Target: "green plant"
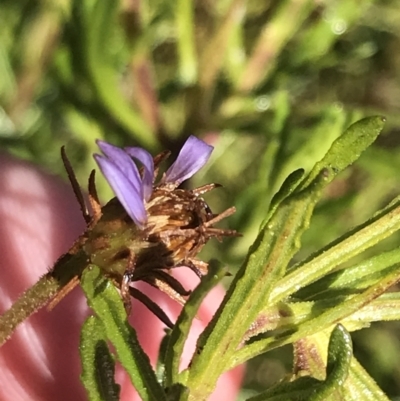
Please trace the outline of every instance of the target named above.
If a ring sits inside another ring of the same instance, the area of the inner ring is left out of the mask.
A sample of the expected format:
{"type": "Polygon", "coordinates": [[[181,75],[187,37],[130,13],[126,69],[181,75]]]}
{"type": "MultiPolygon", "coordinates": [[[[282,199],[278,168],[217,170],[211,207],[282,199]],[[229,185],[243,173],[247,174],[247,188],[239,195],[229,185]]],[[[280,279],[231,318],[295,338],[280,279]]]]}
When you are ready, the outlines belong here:
{"type": "MultiPolygon", "coordinates": [[[[191,296],[168,338],[163,385],[172,389],[172,399],[200,399],[210,393],[219,374],[252,358],[292,343],[294,350],[294,382],[285,381],[263,392],[270,385],[255,378],[265,358],[251,361],[246,386],[248,399],[360,399],[367,389],[377,399],[387,399],[350,354],[349,334],[377,321],[398,320],[398,292],[384,292],[398,282],[398,190],[398,161],[396,90],[396,55],[390,49],[398,43],[397,3],[374,1],[278,1],[264,2],[236,0],[215,2],[199,1],[121,3],[107,1],[3,2],[0,36],[0,102],[1,106],[0,143],[15,155],[30,159],[57,173],[62,170],[57,152],[66,143],[79,183],[93,167],[94,138],[101,138],[118,145],[141,145],[153,153],[165,148],[176,152],[191,133],[216,145],[213,158],[194,183],[221,182],[226,189],[207,198],[214,208],[222,211],[233,204],[238,208],[228,225],[244,234],[242,238],[209,245],[202,254],[203,260],[220,259],[234,276],[223,305],[200,339],[190,370],[179,373],[177,365],[188,326],[207,290],[225,275],[214,266],[191,296]],[[383,125],[381,117],[362,118],[368,115],[386,115],[388,129],[372,144],[383,125]]],[[[161,397],[162,391],[128,327],[124,326],[120,300],[95,268],[83,274],[82,285],[97,316],[85,323],[82,336],[85,386],[92,392],[97,390],[89,384],[95,376],[96,350],[105,358],[103,377],[113,377],[113,360],[104,342],[129,345],[139,359],[125,364],[143,398],[161,397]],[[121,339],[106,328],[113,314],[98,305],[102,301],[118,312],[118,325],[126,331],[121,339]],[[101,297],[93,294],[95,284],[105,291],[101,297]],[[156,395],[145,393],[153,387],[156,395]]],[[[384,372],[374,372],[391,396],[399,393],[394,360],[384,372]]],[[[378,351],[367,344],[359,354],[371,371],[375,355],[385,356],[385,347],[378,351]]],[[[101,180],[97,186],[102,199],[110,198],[110,190],[101,180]]],[[[111,379],[107,391],[112,400],[118,390],[111,379]]],[[[398,351],[400,346],[393,337],[390,344],[398,351]]]]}

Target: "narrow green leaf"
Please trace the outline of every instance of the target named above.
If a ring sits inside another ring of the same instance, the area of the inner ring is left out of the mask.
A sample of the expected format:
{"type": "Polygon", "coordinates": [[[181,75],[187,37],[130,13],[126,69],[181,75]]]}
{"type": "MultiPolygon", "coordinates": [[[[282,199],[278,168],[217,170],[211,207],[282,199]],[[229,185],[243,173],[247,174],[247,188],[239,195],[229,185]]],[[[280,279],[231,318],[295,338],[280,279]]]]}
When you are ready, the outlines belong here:
{"type": "Polygon", "coordinates": [[[168,327],[168,329],[164,329],[165,334],[161,341],[159,349],[159,355],[157,361],[156,368],[155,370],[157,378],[159,382],[164,388],[165,376],[165,363],[166,355],[170,338],[171,331],[168,327]]]}
{"type": "Polygon", "coordinates": [[[165,360],[166,380],[166,386],[170,386],[174,383],[180,382],[184,383],[184,374],[179,375],[179,366],[186,340],[188,338],[189,332],[192,322],[196,315],[201,303],[210,291],[225,275],[225,270],[217,263],[210,262],[209,269],[207,276],[203,277],[200,283],[191,294],[180,314],[171,333],[165,360]]]}
{"type": "MultiPolygon", "coordinates": [[[[328,358],[325,376],[326,380],[319,380],[313,377],[301,377],[291,382],[287,382],[281,383],[254,397],[249,398],[247,401],[320,401],[333,400],[342,401],[343,387],[348,375],[352,358],[352,347],[351,338],[343,326],[339,325],[331,332],[328,349],[328,358]]],[[[328,342],[327,337],[323,344],[328,342]]],[[[319,352],[315,348],[313,352],[319,352]]],[[[326,337],[325,333],[321,336],[326,337]]]]}
{"type": "Polygon", "coordinates": [[[248,92],[264,83],[273,70],[279,55],[286,44],[293,36],[314,7],[313,3],[309,0],[302,0],[294,2],[288,0],[280,1],[276,8],[274,8],[274,13],[262,28],[262,29],[253,48],[252,54],[249,58],[240,78],[236,84],[238,91],[248,92]],[[287,24],[290,19],[291,23],[287,24]]]}
{"type": "MultiPolygon", "coordinates": [[[[259,351],[266,348],[257,348],[254,343],[237,351],[246,336],[246,332],[257,319],[257,315],[270,297],[270,293],[276,285],[276,281],[283,275],[288,264],[299,247],[301,235],[308,226],[311,215],[322,189],[342,170],[358,158],[361,152],[372,143],[383,127],[382,117],[373,117],[354,124],[339,138],[332,145],[326,156],[320,161],[300,186],[287,198],[281,202],[275,212],[265,224],[255,243],[251,248],[246,261],[237,275],[216,315],[199,339],[198,344],[199,352],[194,356],[187,385],[191,389],[190,400],[194,400],[211,392],[219,375],[225,370],[245,360],[236,356],[249,356],[246,350],[259,351]],[[231,362],[226,366],[227,357],[231,357],[231,362]]],[[[344,302],[330,315],[324,314],[300,326],[295,333],[285,334],[256,342],[270,346],[291,342],[329,326],[357,310],[353,307],[373,300],[372,293],[366,291],[354,305],[344,302]]],[[[381,284],[374,297],[379,295],[382,288],[389,282],[394,282],[398,279],[391,276],[386,281],[382,280],[381,284]]],[[[299,289],[297,282],[294,288],[299,289]]]]}
{"type": "Polygon", "coordinates": [[[166,399],[164,392],[157,380],[155,373],[150,364],[149,357],[145,354],[138,341],[135,330],[128,324],[126,314],[120,296],[112,283],[102,276],[99,269],[95,266],[91,266],[91,268],[84,271],[81,281],[82,287],[87,297],[89,306],[94,310],[104,327],[106,335],[115,348],[117,356],[123,366],[126,370],[133,384],[143,400],[148,401],[157,401],[166,399]]]}
{"type": "MultiPolygon", "coordinates": [[[[291,343],[305,337],[323,330],[353,314],[378,297],[400,280],[400,271],[396,270],[363,292],[359,294],[345,298],[334,307],[321,311],[319,315],[290,328],[284,332],[280,332],[265,339],[261,339],[243,347],[232,357],[230,365],[227,369],[235,367],[239,364],[243,363],[249,359],[269,350],[291,343]]],[[[315,310],[313,307],[312,316],[315,310]]]]}
{"type": "Polygon", "coordinates": [[[310,396],[317,390],[321,383],[320,381],[314,378],[310,377],[302,377],[291,382],[284,382],[280,383],[265,391],[255,396],[248,398],[247,401],[308,401],[310,396]]]}
{"type": "MultiPolygon", "coordinates": [[[[400,227],[400,214],[393,210],[400,203],[400,199],[395,201],[381,212],[382,216],[376,216],[368,222],[359,227],[359,232],[353,230],[301,264],[294,267],[275,287],[271,296],[271,304],[290,295],[306,285],[322,277],[339,264],[389,235],[400,227]],[[373,227],[368,227],[369,222],[373,227]],[[339,240],[343,242],[338,244],[339,240]]],[[[336,175],[357,159],[360,155],[376,138],[382,130],[384,123],[384,117],[368,117],[353,124],[338,138],[334,142],[324,158],[316,164],[312,171],[296,189],[295,193],[312,185],[315,180],[325,169],[330,168],[333,172],[327,181],[331,181],[336,175]]]]}
{"type": "Polygon", "coordinates": [[[81,333],[80,351],[82,366],[82,370],[81,379],[83,384],[87,391],[89,401],[119,401],[120,386],[116,384],[114,379],[115,367],[115,363],[107,345],[104,333],[104,327],[98,318],[91,316],[85,321],[81,333]]]}
{"type": "Polygon", "coordinates": [[[389,399],[382,391],[355,358],[352,358],[350,369],[349,376],[346,381],[344,387],[344,399],[347,401],[389,401],[389,399]]]}
{"type": "Polygon", "coordinates": [[[360,21],[366,10],[373,3],[368,1],[361,4],[354,0],[339,0],[330,10],[331,14],[329,18],[329,22],[323,18],[316,18],[309,22],[296,43],[296,47],[291,54],[291,61],[295,66],[305,65],[311,65],[318,60],[320,60],[322,54],[332,54],[334,46],[337,41],[338,31],[333,27],[336,21],[341,23],[346,27],[352,27],[355,21],[360,21]]]}
{"type": "Polygon", "coordinates": [[[293,195],[283,201],[259,235],[255,243],[251,248],[246,261],[236,276],[221,306],[215,315],[212,321],[199,338],[198,345],[200,351],[193,358],[188,385],[191,390],[190,399],[194,399],[201,394],[210,394],[219,376],[225,368],[228,356],[234,354],[245,336],[246,331],[256,319],[259,312],[266,303],[270,292],[278,278],[282,277],[289,262],[299,247],[301,234],[308,226],[312,211],[320,195],[321,190],[330,179],[330,170],[326,168],[307,190],[293,195]]]}
{"type": "Polygon", "coordinates": [[[176,37],[178,46],[179,62],[179,70],[180,80],[186,85],[190,85],[195,83],[197,78],[197,58],[194,33],[194,6],[192,0],[178,0],[176,7],[176,19],[177,35],[176,37]]]}
{"type": "Polygon", "coordinates": [[[198,84],[202,89],[202,91],[213,91],[215,87],[217,79],[221,72],[226,56],[231,36],[232,36],[236,26],[244,16],[242,11],[245,6],[245,0],[230,0],[230,4],[227,12],[221,15],[218,22],[215,26],[214,30],[209,30],[206,42],[204,47],[201,51],[199,65],[199,71],[198,84]]]}
{"type": "Polygon", "coordinates": [[[119,1],[115,0],[95,0],[91,7],[87,7],[82,1],[77,3],[78,12],[81,24],[80,28],[82,37],[81,43],[83,47],[82,51],[85,56],[85,68],[96,94],[98,100],[113,119],[125,130],[142,145],[148,148],[156,148],[156,141],[152,131],[140,114],[124,97],[118,86],[117,73],[109,61],[109,48],[106,44],[109,42],[109,38],[113,36],[119,1]]]}
{"type": "MultiPolygon", "coordinates": [[[[354,294],[347,296],[340,296],[316,301],[280,303],[264,311],[258,316],[253,328],[249,330],[245,336],[246,340],[250,339],[261,333],[270,332],[274,330],[279,330],[280,332],[289,331],[305,322],[320,316],[324,311],[335,308],[339,306],[346,301],[352,302],[354,294]]],[[[381,296],[345,318],[342,322],[349,331],[352,331],[369,326],[370,322],[400,320],[400,293],[381,294],[381,296]]]]}
{"type": "Polygon", "coordinates": [[[86,14],[86,25],[88,40],[88,46],[91,51],[91,55],[94,57],[99,57],[98,61],[106,55],[109,50],[105,45],[110,44],[110,40],[112,37],[120,1],[118,0],[106,0],[102,1],[96,0],[92,0],[91,2],[87,2],[82,7],[87,7],[86,14]],[[87,5],[91,3],[91,7],[87,5]]]}
{"type": "Polygon", "coordinates": [[[264,225],[270,218],[277,208],[281,202],[292,194],[298,186],[303,178],[305,173],[304,169],[299,169],[294,171],[286,178],[278,192],[274,195],[271,201],[270,205],[270,209],[268,214],[263,224],[264,225]]]}
{"type": "Polygon", "coordinates": [[[381,241],[400,229],[400,197],[398,197],[368,221],[355,228],[308,258],[308,259],[294,266],[288,273],[288,274],[277,283],[272,291],[270,301],[271,305],[283,299],[296,292],[307,285],[323,277],[349,259],[381,241]]]}
{"type": "Polygon", "coordinates": [[[345,325],[353,330],[360,328],[360,325],[367,325],[372,322],[383,321],[389,321],[400,320],[400,293],[398,292],[383,294],[377,299],[376,299],[358,311],[351,315],[343,321],[345,325]]]}
{"type": "Polygon", "coordinates": [[[301,187],[306,188],[320,173],[325,168],[332,168],[336,175],[358,159],[362,152],[372,144],[382,130],[385,122],[384,118],[380,116],[374,117],[368,117],[358,121],[350,126],[341,136],[334,141],[331,147],[323,159],[317,163],[301,187]]]}
{"type": "Polygon", "coordinates": [[[273,188],[276,190],[276,185],[280,185],[285,177],[293,171],[302,168],[309,174],[317,162],[321,160],[327,153],[336,139],[341,136],[346,128],[345,124],[346,114],[343,110],[338,109],[336,105],[324,106],[315,118],[320,119],[314,125],[312,130],[308,127],[287,127],[283,132],[287,132],[285,140],[281,142],[280,152],[275,160],[273,179],[271,183],[273,188]],[[295,153],[290,150],[296,149],[295,153]],[[303,139],[300,142],[299,137],[303,139]]]}
{"type": "Polygon", "coordinates": [[[330,298],[341,294],[346,295],[358,292],[372,285],[388,274],[394,269],[399,268],[400,260],[400,249],[396,249],[391,251],[385,252],[376,256],[363,261],[353,266],[337,271],[326,276],[314,283],[296,292],[295,297],[305,300],[309,298],[316,299],[330,298]]]}
{"type": "Polygon", "coordinates": [[[350,335],[343,326],[338,324],[332,332],[329,342],[327,368],[327,376],[324,382],[317,391],[317,392],[310,397],[308,401],[315,401],[336,400],[341,401],[343,398],[343,386],[348,376],[351,361],[353,356],[352,349],[352,343],[350,335]]]}
{"type": "Polygon", "coordinates": [[[224,66],[224,71],[232,84],[233,85],[239,78],[241,74],[245,64],[245,59],[244,55],[246,54],[244,43],[245,43],[245,37],[244,35],[245,31],[243,21],[245,15],[244,12],[242,18],[237,17],[234,25],[232,26],[230,34],[228,39],[227,48],[224,66]]]}

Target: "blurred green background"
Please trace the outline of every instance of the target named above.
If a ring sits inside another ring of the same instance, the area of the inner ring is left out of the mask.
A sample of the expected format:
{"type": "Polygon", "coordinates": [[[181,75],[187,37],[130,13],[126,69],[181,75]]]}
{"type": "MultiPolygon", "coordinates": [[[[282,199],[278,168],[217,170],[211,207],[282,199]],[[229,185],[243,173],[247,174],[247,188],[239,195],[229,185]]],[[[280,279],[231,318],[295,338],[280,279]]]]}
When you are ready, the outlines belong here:
{"type": "MultiPolygon", "coordinates": [[[[225,187],[210,194],[207,199],[216,212],[235,204],[239,211],[224,224],[243,232],[243,238],[208,245],[203,253],[204,259],[217,258],[227,264],[232,272],[240,265],[274,194],[288,174],[300,167],[309,170],[350,123],[364,116],[379,114],[387,117],[386,128],[378,140],[351,169],[346,171],[328,188],[305,236],[298,258],[302,258],[369,217],[400,191],[400,3],[395,0],[247,0],[29,0],[0,0],[0,148],[37,164],[48,171],[65,177],[59,154],[60,146],[65,145],[78,179],[84,188],[90,170],[95,167],[92,154],[97,151],[94,139],[102,138],[117,145],[141,145],[154,153],[165,148],[172,150],[175,155],[188,135],[194,134],[215,145],[212,161],[196,176],[192,186],[216,181],[225,187]]],[[[356,356],[392,400],[400,399],[400,324],[380,324],[353,334],[356,356]]],[[[242,396],[265,388],[291,371],[291,348],[286,348],[255,359],[249,365],[242,396]]],[[[393,248],[400,240],[398,234],[369,252],[393,248]]],[[[104,180],[98,179],[100,196],[105,201],[112,195],[104,180]]]]}

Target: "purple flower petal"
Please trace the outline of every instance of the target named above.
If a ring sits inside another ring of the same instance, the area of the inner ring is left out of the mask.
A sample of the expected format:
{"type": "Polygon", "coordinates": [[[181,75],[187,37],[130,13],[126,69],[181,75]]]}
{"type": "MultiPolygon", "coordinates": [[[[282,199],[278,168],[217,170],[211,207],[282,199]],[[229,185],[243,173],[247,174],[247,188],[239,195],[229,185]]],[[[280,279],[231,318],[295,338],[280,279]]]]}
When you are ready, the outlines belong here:
{"type": "Polygon", "coordinates": [[[143,164],[144,170],[143,181],[142,179],[143,186],[144,200],[148,201],[152,193],[153,186],[154,172],[154,165],[153,158],[150,153],[143,149],[138,147],[126,147],[124,151],[134,158],[138,160],[143,164]]]}
{"type": "Polygon", "coordinates": [[[203,141],[193,136],[190,136],[183,146],[176,160],[167,171],[163,179],[164,182],[176,183],[178,185],[192,176],[204,166],[208,160],[214,148],[203,141]]]}
{"type": "Polygon", "coordinates": [[[115,164],[132,184],[143,199],[143,186],[140,177],[139,172],[137,167],[129,155],[122,149],[108,143],[104,141],[96,140],[97,144],[107,158],[115,164]]]}
{"type": "Polygon", "coordinates": [[[94,157],[106,179],[124,208],[128,214],[136,224],[138,227],[143,228],[147,221],[147,215],[142,196],[127,176],[114,161],[100,155],[95,154],[94,157]]]}

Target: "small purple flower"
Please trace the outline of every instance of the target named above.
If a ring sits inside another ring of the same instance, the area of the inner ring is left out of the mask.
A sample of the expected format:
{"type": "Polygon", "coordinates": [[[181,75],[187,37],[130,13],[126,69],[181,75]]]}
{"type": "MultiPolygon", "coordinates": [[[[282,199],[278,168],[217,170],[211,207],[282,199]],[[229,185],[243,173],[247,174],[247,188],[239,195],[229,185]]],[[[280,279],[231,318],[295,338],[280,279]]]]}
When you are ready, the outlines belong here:
{"type": "MultiPolygon", "coordinates": [[[[139,228],[143,229],[146,225],[148,218],[146,210],[146,202],[148,202],[152,194],[154,183],[154,165],[152,156],[144,149],[136,147],[129,147],[122,149],[112,145],[104,141],[98,140],[97,143],[104,155],[95,154],[94,157],[104,175],[117,197],[128,214],[139,228]],[[143,175],[141,179],[139,171],[133,160],[134,159],[143,165],[143,175]]],[[[171,184],[176,187],[192,176],[204,166],[210,157],[213,147],[207,144],[203,141],[191,135],[183,146],[176,160],[166,172],[161,180],[161,184],[171,184]]]]}

